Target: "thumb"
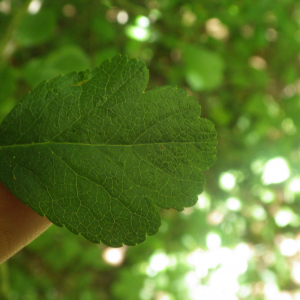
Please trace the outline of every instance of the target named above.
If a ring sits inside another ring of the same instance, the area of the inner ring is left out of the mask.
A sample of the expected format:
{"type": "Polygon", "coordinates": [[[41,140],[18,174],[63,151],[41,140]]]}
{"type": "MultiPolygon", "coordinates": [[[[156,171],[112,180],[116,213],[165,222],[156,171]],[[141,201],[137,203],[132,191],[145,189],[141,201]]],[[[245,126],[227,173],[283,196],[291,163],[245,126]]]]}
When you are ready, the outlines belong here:
{"type": "Polygon", "coordinates": [[[0,264],[5,261],[28,244],[48,228],[52,223],[45,217],[40,216],[29,207],[24,204],[13,195],[9,191],[1,182],[0,185],[0,264]]]}

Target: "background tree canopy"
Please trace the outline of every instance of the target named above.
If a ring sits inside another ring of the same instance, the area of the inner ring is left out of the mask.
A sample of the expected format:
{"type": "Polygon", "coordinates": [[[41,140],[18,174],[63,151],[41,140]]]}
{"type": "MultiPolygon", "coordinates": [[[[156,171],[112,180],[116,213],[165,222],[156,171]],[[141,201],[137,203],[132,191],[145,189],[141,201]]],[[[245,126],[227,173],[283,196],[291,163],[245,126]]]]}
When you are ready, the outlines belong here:
{"type": "Polygon", "coordinates": [[[63,229],[53,226],[32,243],[6,263],[1,265],[1,299],[9,300],[64,299],[93,300],[101,299],[126,300],[150,300],[215,299],[234,300],[239,299],[300,300],[300,141],[298,137],[300,126],[299,110],[300,106],[300,2],[295,0],[234,1],[190,0],[99,1],[91,0],[47,0],[41,1],[1,0],[0,5],[0,119],[4,117],[22,96],[42,81],[68,72],[94,68],[106,59],[120,53],[145,61],[150,71],[149,89],[168,84],[183,87],[198,100],[202,108],[202,116],[215,122],[218,135],[218,160],[210,170],[205,172],[207,182],[205,190],[195,207],[186,209],[181,213],[171,210],[162,210],[162,226],[157,236],[149,237],[144,243],[134,247],[111,248],[91,243],[63,229]]]}

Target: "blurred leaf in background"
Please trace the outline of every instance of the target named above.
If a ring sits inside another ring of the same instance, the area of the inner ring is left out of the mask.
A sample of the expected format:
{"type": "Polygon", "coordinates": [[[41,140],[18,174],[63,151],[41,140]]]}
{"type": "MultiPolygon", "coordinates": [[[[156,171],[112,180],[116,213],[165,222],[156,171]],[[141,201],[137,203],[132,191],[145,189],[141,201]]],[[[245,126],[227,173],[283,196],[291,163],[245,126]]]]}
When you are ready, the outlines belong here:
{"type": "Polygon", "coordinates": [[[118,52],[145,61],[150,71],[149,89],[166,84],[171,84],[186,88],[201,104],[203,116],[217,124],[218,140],[218,160],[214,167],[205,173],[207,180],[206,188],[195,207],[186,209],[183,213],[162,210],[162,227],[156,236],[148,237],[145,243],[134,247],[112,249],[87,242],[63,229],[54,226],[1,267],[1,296],[4,300],[27,299],[117,299],[166,300],[199,299],[300,300],[300,223],[299,219],[300,183],[300,120],[299,116],[300,102],[300,2],[295,0],[277,1],[251,1],[145,0],[141,1],[113,0],[102,1],[60,0],[29,1],[1,0],[0,5],[0,89],[0,118],[4,117],[20,97],[42,80],[72,70],[92,68],[118,52]],[[30,28],[42,15],[46,16],[35,37],[30,28]],[[26,21],[28,25],[21,29],[19,25],[26,21]]]}
{"type": "Polygon", "coordinates": [[[24,47],[28,47],[38,45],[47,42],[53,35],[56,23],[55,14],[50,10],[45,9],[33,14],[34,13],[24,15],[17,28],[16,27],[15,38],[16,42],[20,44],[20,46],[24,47]]]}
{"type": "Polygon", "coordinates": [[[79,47],[75,45],[67,45],[56,49],[47,56],[42,58],[32,59],[25,65],[22,71],[23,77],[32,88],[36,86],[41,82],[47,79],[56,77],[62,74],[66,74],[73,71],[80,71],[88,69],[91,67],[90,60],[86,53],[79,47]]]}
{"type": "Polygon", "coordinates": [[[223,80],[223,74],[224,64],[222,58],[218,54],[211,51],[208,51],[199,47],[191,45],[186,45],[183,51],[183,55],[185,67],[185,74],[186,80],[189,85],[194,91],[209,90],[215,89],[221,85],[223,80]]]}

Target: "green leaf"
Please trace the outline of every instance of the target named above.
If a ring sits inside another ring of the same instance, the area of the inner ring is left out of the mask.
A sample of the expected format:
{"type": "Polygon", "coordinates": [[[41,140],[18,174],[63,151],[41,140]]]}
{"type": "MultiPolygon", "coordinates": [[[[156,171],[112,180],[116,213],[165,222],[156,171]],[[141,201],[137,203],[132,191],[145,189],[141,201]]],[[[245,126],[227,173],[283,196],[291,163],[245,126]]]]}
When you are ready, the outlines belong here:
{"type": "Polygon", "coordinates": [[[211,90],[216,88],[221,85],[223,78],[224,63],[221,57],[216,53],[212,51],[208,51],[199,47],[191,45],[185,45],[183,51],[183,55],[185,67],[185,74],[186,80],[190,87],[196,91],[207,90],[211,90]]]}
{"type": "Polygon", "coordinates": [[[64,46],[59,48],[48,55],[46,62],[47,65],[54,70],[59,71],[64,74],[74,71],[84,70],[90,68],[90,63],[88,55],[78,46],[70,44],[71,45],[64,46]]]}
{"type": "Polygon", "coordinates": [[[113,58],[115,56],[119,53],[118,49],[115,47],[106,47],[105,49],[100,51],[96,52],[94,58],[94,62],[97,64],[95,65],[100,65],[104,60],[113,58]]]}
{"type": "Polygon", "coordinates": [[[56,19],[54,14],[52,10],[45,9],[35,14],[29,14],[25,15],[17,28],[15,38],[21,45],[26,46],[30,46],[42,44],[51,38],[53,34],[55,27],[56,19]]]}
{"type": "Polygon", "coordinates": [[[90,62],[88,57],[86,53],[79,47],[75,45],[68,45],[59,48],[51,53],[45,58],[33,58],[24,66],[22,74],[24,78],[32,87],[36,87],[40,83],[46,79],[54,77],[74,71],[78,71],[88,69],[90,66],[90,62]]]}
{"type": "Polygon", "coordinates": [[[93,242],[102,242],[111,246],[134,245],[143,241],[148,236],[156,233],[160,225],[159,207],[167,209],[171,207],[180,210],[196,203],[198,194],[202,192],[205,180],[203,172],[215,162],[216,135],[213,124],[208,120],[200,118],[200,106],[194,98],[188,96],[185,90],[167,86],[144,92],[148,81],[148,72],[145,63],[119,55],[110,61],[106,61],[92,72],[71,73],[42,83],[31,92],[27,94],[3,121],[0,125],[0,181],[23,202],[58,226],[66,226],[71,232],[82,235],[93,242]]]}
{"type": "Polygon", "coordinates": [[[14,98],[13,97],[16,87],[17,78],[15,70],[10,67],[3,64],[0,68],[0,80],[1,84],[0,103],[0,121],[2,120],[13,107],[15,104],[14,98]]]}

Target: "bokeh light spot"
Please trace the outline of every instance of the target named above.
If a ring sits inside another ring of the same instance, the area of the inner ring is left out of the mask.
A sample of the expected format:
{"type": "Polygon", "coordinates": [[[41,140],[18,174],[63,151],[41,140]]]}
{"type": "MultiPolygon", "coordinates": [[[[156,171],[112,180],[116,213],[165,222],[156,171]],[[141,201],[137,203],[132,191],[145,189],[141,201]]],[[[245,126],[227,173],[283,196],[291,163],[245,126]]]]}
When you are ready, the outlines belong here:
{"type": "Polygon", "coordinates": [[[201,210],[205,211],[209,210],[211,202],[209,197],[207,193],[203,192],[202,194],[198,195],[198,201],[195,206],[195,208],[197,208],[201,210]]]}
{"type": "Polygon", "coordinates": [[[220,248],[221,244],[221,239],[219,235],[215,233],[210,233],[207,235],[206,242],[207,248],[210,250],[216,250],[216,249],[220,248]]]}
{"type": "Polygon", "coordinates": [[[263,291],[265,295],[265,299],[268,300],[278,299],[279,289],[277,285],[278,284],[273,283],[269,282],[271,283],[266,283],[263,289],[263,291]]]}
{"type": "Polygon", "coordinates": [[[266,219],[267,215],[266,210],[260,205],[256,205],[252,207],[252,216],[254,219],[262,221],[266,219]]]}
{"type": "Polygon", "coordinates": [[[125,11],[120,11],[119,13],[118,11],[117,18],[118,23],[123,24],[127,23],[127,22],[129,18],[128,13],[125,11]]]}
{"type": "Polygon", "coordinates": [[[231,197],[227,199],[226,204],[227,208],[233,211],[239,211],[241,208],[241,204],[240,200],[234,197],[231,197]]]}
{"type": "Polygon", "coordinates": [[[65,16],[70,18],[75,16],[76,14],[76,10],[74,6],[70,4],[67,4],[63,6],[63,13],[65,16]]]}
{"type": "Polygon", "coordinates": [[[226,190],[230,190],[233,189],[236,183],[236,180],[234,175],[229,172],[225,172],[227,173],[222,173],[219,180],[219,185],[222,189],[226,190]]]}
{"type": "Polygon", "coordinates": [[[149,267],[148,269],[147,267],[147,274],[155,274],[158,272],[163,270],[169,265],[170,261],[169,257],[164,253],[160,253],[153,255],[150,260],[149,267]]]}
{"type": "Polygon", "coordinates": [[[11,11],[11,2],[8,0],[2,0],[0,3],[0,12],[2,13],[9,14],[11,11]]]}
{"type": "Polygon", "coordinates": [[[278,227],[284,227],[291,223],[291,222],[293,219],[293,215],[292,211],[288,208],[281,208],[275,215],[275,221],[278,227]]]}
{"type": "Polygon", "coordinates": [[[292,179],[288,186],[288,189],[292,192],[296,193],[300,192],[300,178],[296,178],[292,179]]]}
{"type": "Polygon", "coordinates": [[[125,249],[124,247],[118,248],[111,248],[109,247],[104,250],[103,255],[102,255],[104,260],[109,264],[115,266],[121,265],[124,259],[125,249]]]}
{"type": "Polygon", "coordinates": [[[249,60],[249,65],[253,68],[258,69],[256,70],[261,70],[265,69],[267,65],[265,59],[261,58],[263,57],[257,56],[252,56],[249,60]]]}
{"type": "Polygon", "coordinates": [[[297,242],[293,239],[284,239],[280,244],[279,249],[280,247],[280,252],[285,256],[292,256],[296,254],[297,252],[297,242]]]}
{"type": "Polygon", "coordinates": [[[28,12],[31,14],[35,14],[39,12],[41,8],[42,4],[41,0],[32,0],[29,5],[28,8],[28,12]]]}
{"type": "Polygon", "coordinates": [[[220,20],[216,18],[212,18],[207,21],[205,25],[207,34],[211,36],[216,39],[223,40],[227,39],[229,35],[229,31],[227,26],[223,24],[220,20]]]}
{"type": "Polygon", "coordinates": [[[145,28],[149,27],[150,23],[150,21],[147,17],[143,16],[138,16],[136,20],[136,24],[140,27],[145,28]]]}
{"type": "Polygon", "coordinates": [[[275,195],[274,191],[267,189],[262,189],[262,190],[259,195],[262,202],[267,204],[273,202],[275,199],[275,195]]]}
{"type": "Polygon", "coordinates": [[[267,162],[264,168],[264,172],[262,177],[263,183],[267,185],[270,184],[276,183],[280,183],[284,181],[289,178],[290,174],[290,172],[289,168],[285,159],[280,157],[279,157],[271,159],[267,162]]]}
{"type": "MultiPolygon", "coordinates": [[[[295,282],[299,285],[300,285],[300,262],[295,261],[293,262],[292,271],[292,277],[295,282]]],[[[299,294],[299,300],[300,300],[300,292],[299,294]]]]}
{"type": "Polygon", "coordinates": [[[146,41],[149,39],[150,35],[150,33],[148,29],[143,28],[136,26],[127,26],[126,30],[126,34],[131,38],[140,41],[146,41]]]}
{"type": "Polygon", "coordinates": [[[294,300],[293,296],[287,292],[280,292],[277,299],[280,300],[294,300]]]}

